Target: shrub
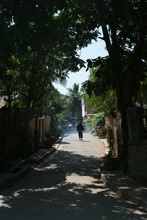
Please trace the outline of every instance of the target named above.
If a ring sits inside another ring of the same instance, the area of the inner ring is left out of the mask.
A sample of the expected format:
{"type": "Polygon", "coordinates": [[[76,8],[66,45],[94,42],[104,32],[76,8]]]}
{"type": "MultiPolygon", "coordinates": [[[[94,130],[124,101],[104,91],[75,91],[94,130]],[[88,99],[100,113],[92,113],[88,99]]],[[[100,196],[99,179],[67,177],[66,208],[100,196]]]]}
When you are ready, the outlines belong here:
{"type": "Polygon", "coordinates": [[[105,125],[104,117],[104,113],[102,112],[95,114],[93,118],[92,119],[92,127],[93,131],[97,133],[102,127],[103,129],[104,123],[105,125]]]}

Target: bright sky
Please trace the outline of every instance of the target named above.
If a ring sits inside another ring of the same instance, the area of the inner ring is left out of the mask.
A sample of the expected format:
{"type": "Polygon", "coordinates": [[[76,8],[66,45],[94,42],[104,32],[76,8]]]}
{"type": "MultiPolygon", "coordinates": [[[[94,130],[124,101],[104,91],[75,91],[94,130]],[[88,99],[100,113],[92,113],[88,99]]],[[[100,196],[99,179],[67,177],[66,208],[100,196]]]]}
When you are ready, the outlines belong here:
{"type": "MultiPolygon", "coordinates": [[[[82,83],[88,79],[89,75],[89,71],[86,72],[86,68],[82,68],[79,72],[73,73],[72,71],[69,75],[69,79],[68,77],[67,80],[66,86],[62,86],[61,84],[57,83],[55,83],[53,84],[58,91],[62,94],[66,95],[68,91],[67,88],[72,88],[74,84],[74,83],[79,84],[80,88],[82,84],[82,83]]],[[[79,51],[80,55],[80,58],[86,61],[88,59],[93,59],[99,57],[103,57],[107,55],[108,54],[105,48],[105,44],[101,39],[100,41],[96,42],[95,41],[87,47],[82,49],[83,50],[79,51]]]]}

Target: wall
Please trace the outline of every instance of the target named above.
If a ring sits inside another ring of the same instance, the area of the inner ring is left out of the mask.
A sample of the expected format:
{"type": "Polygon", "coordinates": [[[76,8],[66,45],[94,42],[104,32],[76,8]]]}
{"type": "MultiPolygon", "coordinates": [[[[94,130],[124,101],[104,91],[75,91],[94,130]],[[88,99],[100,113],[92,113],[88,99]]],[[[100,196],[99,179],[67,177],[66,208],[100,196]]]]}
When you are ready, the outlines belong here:
{"type": "Polygon", "coordinates": [[[147,140],[142,141],[138,141],[134,140],[136,141],[130,141],[129,144],[129,173],[132,178],[146,185],[147,187],[147,140]]]}
{"type": "Polygon", "coordinates": [[[129,159],[128,157],[129,173],[130,177],[146,185],[147,185],[147,140],[144,140],[144,135],[143,116],[143,109],[139,107],[131,107],[127,109],[128,126],[129,138],[129,159]]]}
{"type": "Polygon", "coordinates": [[[45,139],[45,135],[48,130],[49,130],[50,120],[50,116],[47,115],[45,116],[40,117],[40,113],[35,110],[22,108],[23,109],[12,108],[10,114],[9,113],[8,108],[4,107],[0,109],[0,156],[20,155],[20,148],[23,148],[22,143],[20,144],[20,139],[26,149],[31,148],[31,152],[35,152],[34,151],[36,147],[34,143],[34,139],[29,140],[29,136],[28,135],[28,139],[26,135],[30,133],[30,127],[32,130],[37,129],[40,138],[40,142],[43,142],[45,139]]]}

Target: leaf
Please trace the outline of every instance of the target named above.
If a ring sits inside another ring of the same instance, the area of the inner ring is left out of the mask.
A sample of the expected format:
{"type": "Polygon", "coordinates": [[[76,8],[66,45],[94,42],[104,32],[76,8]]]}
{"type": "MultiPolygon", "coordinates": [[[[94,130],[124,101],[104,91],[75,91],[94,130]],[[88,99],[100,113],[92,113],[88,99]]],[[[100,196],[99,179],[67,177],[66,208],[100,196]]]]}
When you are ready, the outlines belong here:
{"type": "Polygon", "coordinates": [[[86,71],[88,71],[89,68],[92,68],[92,61],[89,59],[85,60],[87,61],[87,67],[86,71]]]}

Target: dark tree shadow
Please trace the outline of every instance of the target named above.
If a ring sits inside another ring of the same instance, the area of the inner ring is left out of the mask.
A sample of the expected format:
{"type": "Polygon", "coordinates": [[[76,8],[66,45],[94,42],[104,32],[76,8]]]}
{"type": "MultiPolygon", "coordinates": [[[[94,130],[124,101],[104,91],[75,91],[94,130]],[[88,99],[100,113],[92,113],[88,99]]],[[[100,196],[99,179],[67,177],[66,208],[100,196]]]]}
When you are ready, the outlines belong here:
{"type": "Polygon", "coordinates": [[[13,187],[2,191],[1,194],[1,205],[0,207],[1,219],[9,219],[13,212],[13,220],[21,219],[30,220],[34,219],[39,220],[53,219],[54,220],[70,219],[77,220],[104,219],[108,220],[115,219],[119,220],[124,219],[128,220],[133,219],[140,219],[145,220],[147,217],[147,213],[143,212],[138,206],[138,211],[136,211],[136,206],[121,199],[115,198],[114,194],[104,187],[100,179],[99,167],[101,160],[93,156],[89,157],[80,155],[74,152],[69,152],[61,149],[50,158],[46,159],[43,163],[38,166],[24,179],[20,181],[13,187]]]}

